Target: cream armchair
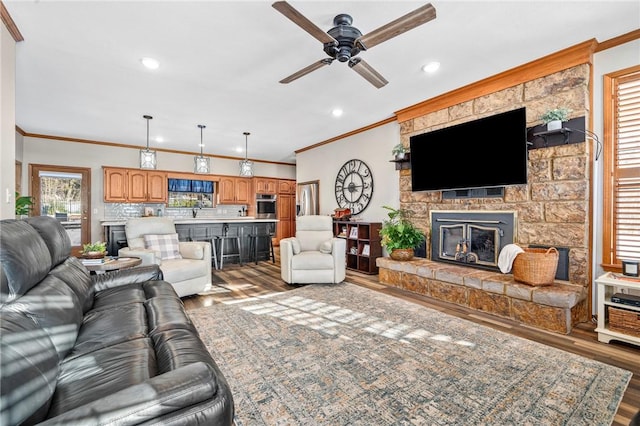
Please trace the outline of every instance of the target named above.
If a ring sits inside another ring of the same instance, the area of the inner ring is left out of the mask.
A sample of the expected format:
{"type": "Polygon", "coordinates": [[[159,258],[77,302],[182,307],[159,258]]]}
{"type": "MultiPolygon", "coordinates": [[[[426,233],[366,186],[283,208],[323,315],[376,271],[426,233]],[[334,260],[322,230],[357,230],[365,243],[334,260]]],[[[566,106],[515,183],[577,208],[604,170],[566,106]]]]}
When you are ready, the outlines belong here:
{"type": "Polygon", "coordinates": [[[284,281],[290,284],[321,283],[340,283],[345,279],[346,259],[346,240],[339,238],[334,238],[332,218],[328,216],[311,215],[307,216],[301,216],[296,219],[296,237],[281,239],[280,244],[281,276],[284,281]]]}
{"type": "Polygon", "coordinates": [[[199,293],[211,289],[211,246],[209,242],[179,242],[173,219],[160,217],[128,219],[125,225],[125,231],[128,247],[121,248],[117,254],[121,257],[140,257],[143,265],[158,264],[164,276],[164,280],[172,284],[177,294],[181,297],[199,293]]]}

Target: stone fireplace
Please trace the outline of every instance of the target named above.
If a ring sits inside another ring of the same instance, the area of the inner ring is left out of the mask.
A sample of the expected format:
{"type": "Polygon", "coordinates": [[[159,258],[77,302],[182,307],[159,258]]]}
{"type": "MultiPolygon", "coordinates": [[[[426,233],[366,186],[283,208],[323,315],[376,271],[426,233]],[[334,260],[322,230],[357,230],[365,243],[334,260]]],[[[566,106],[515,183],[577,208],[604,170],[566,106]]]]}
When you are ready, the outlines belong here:
{"type": "Polygon", "coordinates": [[[500,252],[505,245],[513,243],[516,232],[516,211],[442,211],[434,210],[430,212],[431,234],[431,259],[435,261],[459,264],[492,270],[498,270],[498,259],[500,252]]]}

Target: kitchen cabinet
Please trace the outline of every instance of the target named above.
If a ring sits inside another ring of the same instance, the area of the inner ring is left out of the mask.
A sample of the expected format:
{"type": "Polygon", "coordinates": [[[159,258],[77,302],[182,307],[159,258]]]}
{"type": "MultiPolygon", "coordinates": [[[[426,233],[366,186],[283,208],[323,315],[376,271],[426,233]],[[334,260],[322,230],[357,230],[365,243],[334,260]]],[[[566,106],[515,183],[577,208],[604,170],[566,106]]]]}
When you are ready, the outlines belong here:
{"type": "Polygon", "coordinates": [[[143,202],[166,203],[168,198],[167,183],[167,173],[159,171],[150,171],[135,169],[113,168],[104,168],[104,202],[143,202]]]}
{"type": "Polygon", "coordinates": [[[279,241],[284,238],[295,236],[296,205],[295,192],[295,181],[283,180],[278,181],[277,210],[277,217],[279,221],[276,228],[276,239],[275,244],[279,246],[279,241]]]}
{"type": "Polygon", "coordinates": [[[226,176],[221,176],[219,182],[219,204],[250,204],[252,192],[251,179],[247,178],[226,176]]]}
{"type": "Polygon", "coordinates": [[[274,195],[278,193],[278,184],[277,186],[278,181],[277,179],[265,178],[255,178],[255,194],[267,194],[274,195]]]}

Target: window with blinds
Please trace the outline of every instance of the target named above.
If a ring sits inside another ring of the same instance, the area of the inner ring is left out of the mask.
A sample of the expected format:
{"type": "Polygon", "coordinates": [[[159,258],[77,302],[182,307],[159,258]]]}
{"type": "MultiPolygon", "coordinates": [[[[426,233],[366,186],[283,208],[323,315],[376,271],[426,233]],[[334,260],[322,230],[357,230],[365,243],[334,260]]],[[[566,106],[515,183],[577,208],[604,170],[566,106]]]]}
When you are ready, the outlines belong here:
{"type": "Polygon", "coordinates": [[[633,68],[608,75],[605,79],[605,106],[605,170],[605,187],[603,192],[605,201],[605,230],[604,264],[619,265],[622,259],[633,259],[640,260],[640,67],[633,68]]]}

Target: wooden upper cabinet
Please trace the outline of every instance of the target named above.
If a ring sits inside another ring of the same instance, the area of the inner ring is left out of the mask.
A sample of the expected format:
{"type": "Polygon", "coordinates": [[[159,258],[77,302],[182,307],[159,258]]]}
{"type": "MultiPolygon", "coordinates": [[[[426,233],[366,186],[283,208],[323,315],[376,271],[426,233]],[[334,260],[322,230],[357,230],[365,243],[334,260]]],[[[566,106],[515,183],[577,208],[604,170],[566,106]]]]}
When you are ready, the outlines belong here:
{"type": "Polygon", "coordinates": [[[278,194],[295,194],[296,185],[295,181],[291,180],[279,180],[278,183],[278,194]]]}
{"type": "Polygon", "coordinates": [[[255,190],[256,194],[273,194],[273,195],[277,194],[277,185],[278,181],[277,179],[261,178],[255,178],[255,190]]]}
{"type": "Polygon", "coordinates": [[[249,204],[252,194],[251,187],[252,189],[251,179],[249,178],[221,176],[219,180],[218,190],[219,198],[219,204],[249,204]]]}
{"type": "Polygon", "coordinates": [[[103,171],[104,178],[103,182],[104,186],[104,202],[122,202],[127,201],[127,169],[115,168],[104,168],[103,171]]]}
{"type": "Polygon", "coordinates": [[[168,200],[168,189],[167,176],[166,172],[140,170],[136,169],[112,168],[104,168],[104,202],[143,202],[166,203],[168,200]]]}
{"type": "Polygon", "coordinates": [[[168,203],[168,182],[167,173],[161,172],[151,171],[147,171],[147,201],[159,203],[168,203]]]}

